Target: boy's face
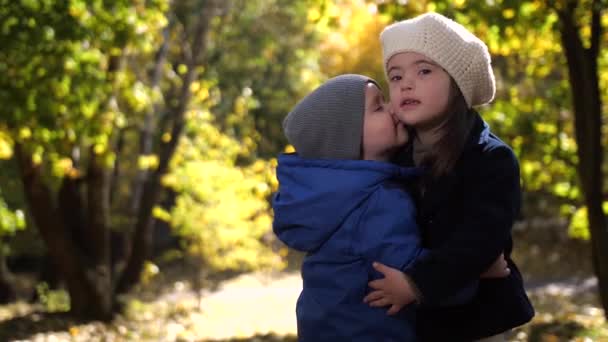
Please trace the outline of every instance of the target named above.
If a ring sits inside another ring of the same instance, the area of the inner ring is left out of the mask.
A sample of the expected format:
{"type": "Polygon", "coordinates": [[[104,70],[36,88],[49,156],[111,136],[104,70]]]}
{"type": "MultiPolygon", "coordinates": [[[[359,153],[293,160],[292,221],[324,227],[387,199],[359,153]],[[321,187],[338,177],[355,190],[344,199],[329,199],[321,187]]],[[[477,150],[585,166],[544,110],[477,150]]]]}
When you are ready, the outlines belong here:
{"type": "Polygon", "coordinates": [[[363,159],[370,160],[388,160],[393,152],[408,141],[408,133],[405,127],[389,109],[379,88],[374,83],[367,83],[365,91],[365,105],[363,135],[363,159]]]}
{"type": "Polygon", "coordinates": [[[419,130],[432,129],[442,124],[449,112],[449,105],[452,101],[451,78],[447,72],[433,61],[423,55],[413,52],[405,52],[394,55],[388,62],[387,67],[391,108],[400,120],[406,124],[419,130]]]}

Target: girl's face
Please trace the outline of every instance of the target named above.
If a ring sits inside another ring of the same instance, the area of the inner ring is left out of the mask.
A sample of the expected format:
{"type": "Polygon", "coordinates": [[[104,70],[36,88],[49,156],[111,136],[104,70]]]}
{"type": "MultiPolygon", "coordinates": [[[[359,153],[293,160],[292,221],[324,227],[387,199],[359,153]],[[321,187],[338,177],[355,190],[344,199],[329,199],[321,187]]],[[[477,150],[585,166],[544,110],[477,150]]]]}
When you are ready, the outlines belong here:
{"type": "Polygon", "coordinates": [[[431,130],[440,126],[447,117],[452,99],[451,79],[448,73],[441,67],[430,59],[418,53],[412,52],[404,52],[395,55],[389,59],[387,67],[389,86],[390,100],[391,106],[400,120],[418,130],[431,130]]]}
{"type": "Polygon", "coordinates": [[[385,103],[384,98],[379,88],[374,83],[367,83],[365,91],[365,105],[363,135],[363,159],[370,160],[389,160],[393,152],[408,141],[408,134],[404,124],[389,110],[389,106],[385,103]]]}

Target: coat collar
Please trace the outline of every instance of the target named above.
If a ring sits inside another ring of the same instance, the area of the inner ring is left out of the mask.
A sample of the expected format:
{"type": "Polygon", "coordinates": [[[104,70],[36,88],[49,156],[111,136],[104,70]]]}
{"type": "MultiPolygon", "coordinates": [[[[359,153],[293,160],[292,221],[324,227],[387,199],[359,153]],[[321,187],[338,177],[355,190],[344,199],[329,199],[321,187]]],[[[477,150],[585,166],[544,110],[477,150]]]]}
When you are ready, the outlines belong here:
{"type": "MultiPolygon", "coordinates": [[[[463,153],[468,150],[473,149],[488,142],[491,134],[489,125],[485,122],[477,112],[471,109],[475,113],[475,117],[472,130],[471,131],[463,149],[463,153]]],[[[410,167],[414,167],[413,152],[413,143],[409,143],[393,158],[392,162],[402,166],[410,167]]]]}
{"type": "MultiPolygon", "coordinates": [[[[437,179],[426,183],[426,186],[422,200],[420,203],[419,211],[423,218],[433,212],[435,212],[435,208],[443,204],[444,201],[448,199],[450,194],[463,176],[463,164],[459,161],[455,165],[453,170],[447,174],[437,179]]],[[[476,111],[472,129],[462,151],[462,156],[468,152],[474,150],[487,143],[490,138],[490,131],[489,126],[481,117],[476,111]]],[[[408,157],[413,164],[413,162],[411,150],[408,157]]]]}
{"type": "Polygon", "coordinates": [[[488,142],[491,134],[489,125],[485,122],[477,112],[475,112],[475,117],[473,127],[470,134],[469,133],[469,138],[465,144],[463,151],[471,149],[484,144],[488,142]]]}

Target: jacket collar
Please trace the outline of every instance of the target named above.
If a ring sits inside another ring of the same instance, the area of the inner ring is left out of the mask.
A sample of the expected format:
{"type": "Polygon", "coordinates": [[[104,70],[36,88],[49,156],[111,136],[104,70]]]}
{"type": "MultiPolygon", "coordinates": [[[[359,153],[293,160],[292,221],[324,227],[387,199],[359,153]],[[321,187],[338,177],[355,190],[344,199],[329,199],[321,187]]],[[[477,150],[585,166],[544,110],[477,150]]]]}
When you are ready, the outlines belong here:
{"type": "MultiPolygon", "coordinates": [[[[423,219],[430,213],[434,212],[434,208],[438,207],[449,197],[448,195],[458,183],[463,175],[461,162],[457,162],[452,171],[441,177],[426,184],[424,195],[419,208],[419,212],[423,219]]],[[[481,117],[476,111],[473,126],[463,148],[461,157],[469,151],[477,149],[481,145],[487,143],[490,138],[490,131],[489,126],[481,117]]],[[[413,166],[413,160],[411,151],[407,155],[413,166]]]]}
{"type": "Polygon", "coordinates": [[[475,117],[472,129],[469,135],[469,138],[466,143],[463,150],[468,150],[484,144],[488,142],[490,138],[490,129],[489,125],[485,122],[477,112],[471,109],[475,113],[475,117]]]}
{"type": "MultiPolygon", "coordinates": [[[[487,143],[490,138],[490,128],[489,126],[474,109],[471,109],[475,114],[474,122],[468,139],[465,143],[463,150],[463,152],[475,148],[480,145],[487,143]]],[[[413,144],[409,143],[394,157],[393,162],[399,165],[410,167],[414,166],[413,153],[413,144]]]]}

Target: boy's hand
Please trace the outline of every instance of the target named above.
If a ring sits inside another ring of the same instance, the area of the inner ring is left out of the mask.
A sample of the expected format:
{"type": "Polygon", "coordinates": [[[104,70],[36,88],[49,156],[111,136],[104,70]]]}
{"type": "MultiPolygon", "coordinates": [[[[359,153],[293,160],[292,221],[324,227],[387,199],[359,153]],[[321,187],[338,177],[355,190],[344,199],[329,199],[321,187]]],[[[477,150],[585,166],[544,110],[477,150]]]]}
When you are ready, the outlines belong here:
{"type": "Polygon", "coordinates": [[[504,253],[501,254],[496,260],[490,267],[490,268],[481,274],[479,278],[502,278],[506,277],[510,274],[510,270],[506,261],[504,257],[504,253]]]}
{"type": "Polygon", "coordinates": [[[364,298],[364,302],[373,307],[379,307],[390,306],[387,315],[393,315],[400,311],[404,306],[416,300],[415,292],[404,273],[397,269],[392,268],[375,261],[372,266],[386,277],[372,281],[367,284],[374,290],[364,298]]]}

